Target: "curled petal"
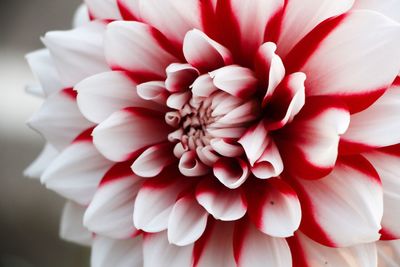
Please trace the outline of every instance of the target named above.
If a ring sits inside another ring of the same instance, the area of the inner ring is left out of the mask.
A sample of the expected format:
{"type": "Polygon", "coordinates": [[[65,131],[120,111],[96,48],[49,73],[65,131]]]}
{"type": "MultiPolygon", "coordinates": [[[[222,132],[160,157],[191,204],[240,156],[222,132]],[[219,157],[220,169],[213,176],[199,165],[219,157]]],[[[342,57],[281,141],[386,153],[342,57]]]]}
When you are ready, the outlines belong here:
{"type": "Polygon", "coordinates": [[[258,178],[262,179],[266,179],[279,176],[283,171],[284,167],[283,166],[283,162],[278,149],[274,141],[271,140],[263,153],[260,157],[254,164],[251,168],[251,172],[258,178]]]}
{"type": "Polygon", "coordinates": [[[184,106],[189,100],[191,96],[191,93],[188,91],[184,91],[186,92],[180,92],[172,94],[168,97],[167,102],[167,106],[173,109],[180,110],[184,107],[184,106]]]}
{"type": "Polygon", "coordinates": [[[196,191],[196,198],[200,205],[202,205],[215,219],[225,221],[234,221],[239,219],[243,217],[247,210],[247,201],[245,196],[241,188],[235,189],[236,190],[229,189],[220,184],[214,179],[206,179],[197,186],[196,191]]]}
{"type": "Polygon", "coordinates": [[[232,57],[228,49],[219,44],[208,37],[207,35],[200,31],[195,29],[190,31],[186,33],[183,45],[183,49],[184,55],[188,63],[203,71],[211,71],[217,69],[226,65],[232,64],[232,57]]]}
{"type": "Polygon", "coordinates": [[[180,159],[179,164],[179,169],[182,174],[186,176],[194,176],[192,177],[201,176],[206,174],[209,172],[209,168],[202,163],[197,157],[195,151],[189,151],[184,153],[180,159]]]}
{"type": "Polygon", "coordinates": [[[138,85],[137,88],[137,93],[141,98],[145,100],[154,102],[163,105],[165,105],[168,97],[169,95],[168,91],[166,90],[164,82],[158,81],[152,81],[144,83],[138,85]]]}
{"type": "Polygon", "coordinates": [[[267,147],[270,141],[267,130],[263,122],[261,122],[251,127],[248,131],[247,129],[246,133],[238,141],[243,147],[247,157],[251,165],[253,166],[255,162],[259,159],[267,147]]]}
{"type": "Polygon", "coordinates": [[[213,139],[210,144],[213,149],[218,153],[223,156],[228,157],[236,157],[241,156],[244,152],[243,148],[238,144],[237,143],[229,142],[229,139],[213,139]]]}
{"type": "Polygon", "coordinates": [[[198,76],[199,74],[198,70],[189,64],[173,63],[166,68],[167,78],[165,82],[166,89],[172,93],[187,90],[194,81],[198,76]]]}
{"type": "Polygon", "coordinates": [[[213,170],[214,174],[219,181],[227,187],[231,189],[235,189],[241,186],[245,182],[249,175],[249,170],[247,164],[242,160],[238,158],[220,158],[214,165],[213,170]]]}
{"type": "Polygon", "coordinates": [[[204,97],[208,97],[214,92],[219,89],[214,85],[212,78],[209,74],[203,74],[196,79],[192,85],[192,93],[197,96],[204,97]]]}

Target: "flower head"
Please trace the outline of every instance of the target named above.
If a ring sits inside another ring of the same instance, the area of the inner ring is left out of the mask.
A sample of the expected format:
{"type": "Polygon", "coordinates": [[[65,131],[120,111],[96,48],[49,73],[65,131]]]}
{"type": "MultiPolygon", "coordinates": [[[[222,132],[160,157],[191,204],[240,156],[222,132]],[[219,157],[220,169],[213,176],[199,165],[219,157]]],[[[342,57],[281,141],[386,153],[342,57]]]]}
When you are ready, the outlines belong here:
{"type": "Polygon", "coordinates": [[[28,175],[39,174],[44,185],[70,199],[63,214],[62,234],[66,239],[87,243],[93,242],[92,266],[309,266],[377,266],[377,241],[400,238],[397,203],[400,199],[399,169],[400,141],[400,91],[398,75],[400,71],[400,26],[391,10],[400,7],[400,1],[363,1],[229,0],[162,0],[87,0],[76,21],[79,26],[71,31],[49,33],[42,39],[47,49],[28,55],[28,59],[42,84],[41,94],[47,97],[43,107],[31,118],[30,125],[43,134],[48,142],[42,155],[27,171],[28,175]],[[87,232],[83,234],[82,220],[87,232]]]}

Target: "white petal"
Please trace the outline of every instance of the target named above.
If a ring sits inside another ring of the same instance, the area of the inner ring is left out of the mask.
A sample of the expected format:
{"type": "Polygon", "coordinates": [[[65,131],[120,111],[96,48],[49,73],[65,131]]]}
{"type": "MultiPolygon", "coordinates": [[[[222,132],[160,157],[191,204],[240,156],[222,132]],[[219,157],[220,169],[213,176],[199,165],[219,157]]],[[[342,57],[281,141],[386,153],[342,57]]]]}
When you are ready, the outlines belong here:
{"type": "Polygon", "coordinates": [[[195,177],[204,175],[209,172],[209,168],[202,163],[197,157],[195,151],[188,151],[183,154],[180,159],[178,167],[180,172],[184,175],[186,176],[195,177]]]}
{"type": "Polygon", "coordinates": [[[81,4],[77,9],[75,12],[73,20],[73,27],[76,28],[80,27],[90,22],[90,20],[89,11],[86,5],[87,4],[81,4]]]}
{"type": "MultiPolygon", "coordinates": [[[[102,181],[84,215],[84,224],[88,229],[97,234],[117,239],[123,239],[130,238],[137,234],[137,230],[134,226],[132,220],[132,215],[134,208],[135,198],[142,183],[140,178],[132,174],[127,173],[119,174],[120,169],[111,169],[105,176],[102,181]]],[[[129,166],[124,167],[130,172],[129,166]]]]}
{"type": "Polygon", "coordinates": [[[168,128],[160,114],[151,110],[139,108],[129,108],[114,113],[94,129],[93,134],[93,141],[97,149],[107,158],[114,161],[123,161],[132,156],[132,154],[150,145],[156,144],[167,139],[168,128]]]}
{"type": "Polygon", "coordinates": [[[283,171],[284,167],[283,162],[278,149],[275,143],[271,140],[263,153],[257,161],[256,161],[250,171],[258,178],[262,179],[266,179],[279,176],[283,171]]]}
{"type": "Polygon", "coordinates": [[[178,267],[191,266],[192,261],[192,257],[193,245],[183,247],[179,247],[171,244],[168,241],[167,232],[160,232],[162,233],[150,234],[145,235],[143,248],[144,262],[143,267],[161,267],[159,266],[178,267]]]}
{"type": "Polygon", "coordinates": [[[48,50],[47,49],[44,49],[33,52],[26,55],[26,58],[31,69],[34,74],[39,81],[44,92],[46,96],[47,96],[64,88],[60,80],[60,77],[58,73],[53,60],[48,50]]]}
{"type": "Polygon", "coordinates": [[[375,243],[377,244],[378,252],[378,266],[381,267],[399,267],[398,263],[400,262],[400,240],[395,240],[393,241],[382,241],[375,243]]]}
{"type": "Polygon", "coordinates": [[[397,21],[398,22],[400,22],[400,12],[398,12],[400,9],[400,1],[396,0],[388,0],[384,1],[376,0],[357,0],[353,6],[353,9],[369,9],[383,14],[397,21]]]}
{"type": "Polygon", "coordinates": [[[180,246],[183,246],[191,244],[198,240],[206,229],[208,214],[206,210],[198,204],[196,200],[192,197],[188,196],[180,199],[176,202],[172,210],[171,214],[169,218],[168,227],[168,239],[170,243],[180,246]]]}
{"type": "Polygon", "coordinates": [[[73,95],[72,89],[67,89],[53,94],[48,97],[39,110],[29,120],[28,125],[42,134],[48,142],[58,150],[62,149],[68,145],[80,134],[87,129],[93,126],[93,124],[84,118],[81,114],[76,103],[75,97],[73,95]]]}
{"type": "Polygon", "coordinates": [[[137,88],[137,93],[141,98],[145,100],[154,102],[163,105],[165,105],[167,101],[169,94],[165,87],[165,83],[160,81],[151,81],[149,82],[143,83],[138,85],[137,88]]]}
{"type": "Polygon", "coordinates": [[[239,219],[243,217],[247,210],[247,202],[244,194],[241,188],[233,190],[227,188],[215,181],[215,178],[202,181],[197,187],[196,190],[196,198],[200,205],[202,205],[215,219],[225,221],[234,221],[239,219]]]}
{"type": "Polygon", "coordinates": [[[209,74],[204,74],[196,79],[192,85],[192,93],[196,96],[204,97],[208,97],[214,92],[219,89],[215,87],[215,86],[211,77],[209,74]]]}
{"type": "Polygon", "coordinates": [[[41,180],[46,186],[48,188],[55,191],[61,195],[78,203],[84,205],[89,204],[101,180],[106,172],[111,167],[112,163],[101,156],[90,141],[81,141],[79,142],[75,142],[65,149],[60,154],[43,173],[41,180]]]}
{"type": "Polygon", "coordinates": [[[236,157],[241,156],[244,152],[243,148],[238,144],[236,143],[232,143],[227,139],[221,139],[215,138],[217,139],[212,139],[210,143],[211,147],[218,153],[223,156],[228,157],[236,157]]]}
{"type": "Polygon", "coordinates": [[[246,153],[246,155],[251,165],[253,165],[258,160],[265,150],[267,148],[268,144],[271,140],[267,135],[268,133],[265,127],[263,121],[252,127],[242,136],[238,142],[242,145],[246,153]]]}
{"type": "Polygon", "coordinates": [[[109,68],[105,61],[103,43],[103,36],[105,29],[105,24],[101,22],[91,22],[81,27],[68,31],[60,31],[48,32],[43,39],[43,41],[49,50],[57,69],[64,87],[71,87],[85,78],[95,74],[109,70],[109,68]]]}
{"type": "Polygon", "coordinates": [[[125,266],[134,267],[143,267],[142,245],[142,237],[137,237],[133,239],[122,240],[116,239],[111,239],[104,237],[100,236],[96,236],[93,244],[91,258],[91,266],[94,267],[127,267],[125,266]]]}
{"type": "Polygon", "coordinates": [[[100,123],[114,112],[127,107],[141,107],[153,109],[157,109],[157,105],[153,103],[144,100],[137,95],[136,90],[136,84],[123,72],[114,71],[112,72],[106,72],[92,76],[78,83],[74,88],[78,93],[77,102],[81,112],[88,119],[96,123],[100,123]]]}
{"type": "Polygon", "coordinates": [[[236,226],[234,248],[235,246],[235,259],[238,267],[264,267],[268,264],[267,266],[282,267],[292,267],[292,258],[289,246],[284,238],[277,238],[269,236],[259,231],[250,223],[246,222],[248,225],[242,225],[240,224],[236,226]]]}
{"type": "Polygon", "coordinates": [[[250,174],[249,169],[246,162],[245,162],[239,158],[221,158],[214,164],[213,168],[213,172],[216,178],[223,184],[227,187],[231,189],[235,189],[241,186],[246,180],[250,174]]]}
{"type": "Polygon", "coordinates": [[[51,162],[55,159],[59,152],[51,145],[47,143],[44,147],[40,154],[24,171],[24,175],[29,177],[32,178],[39,178],[47,167],[51,164],[51,162]]]}
{"type": "Polygon", "coordinates": [[[121,19],[121,17],[117,4],[117,0],[85,0],[86,6],[88,7],[90,15],[93,17],[91,18],[109,20],[113,19],[117,20],[121,19]]]}
{"type": "Polygon", "coordinates": [[[67,202],[64,207],[61,219],[60,228],[60,236],[65,240],[79,244],[88,246],[92,244],[92,233],[87,230],[83,225],[83,216],[85,211],[85,207],[77,204],[73,202],[67,202]]]}

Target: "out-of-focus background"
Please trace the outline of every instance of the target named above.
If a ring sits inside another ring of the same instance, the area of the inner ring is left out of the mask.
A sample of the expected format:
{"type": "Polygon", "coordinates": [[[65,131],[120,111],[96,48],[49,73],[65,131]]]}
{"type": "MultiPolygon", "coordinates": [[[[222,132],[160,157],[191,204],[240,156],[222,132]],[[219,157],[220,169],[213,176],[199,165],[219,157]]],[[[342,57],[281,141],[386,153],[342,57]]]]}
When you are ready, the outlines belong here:
{"type": "Polygon", "coordinates": [[[24,56],[28,52],[42,47],[39,37],[49,30],[70,28],[73,15],[75,10],[80,4],[80,0],[0,0],[0,267],[78,267],[89,266],[88,249],[62,241],[58,235],[60,217],[64,200],[44,188],[39,181],[23,177],[22,172],[36,156],[40,152],[43,142],[40,136],[25,126],[25,122],[34,111],[38,109],[42,101],[38,98],[26,94],[23,89],[27,83],[32,83],[34,79],[25,61],[24,56]]]}

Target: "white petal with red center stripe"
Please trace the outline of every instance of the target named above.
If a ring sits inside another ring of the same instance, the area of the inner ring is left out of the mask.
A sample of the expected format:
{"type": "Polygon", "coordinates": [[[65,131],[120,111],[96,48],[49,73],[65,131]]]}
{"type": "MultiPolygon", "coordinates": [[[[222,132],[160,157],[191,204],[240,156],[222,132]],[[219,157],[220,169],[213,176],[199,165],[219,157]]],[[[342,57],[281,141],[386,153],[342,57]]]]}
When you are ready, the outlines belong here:
{"type": "Polygon", "coordinates": [[[346,131],[350,121],[350,115],[345,105],[341,102],[328,97],[309,97],[305,105],[294,121],[281,130],[279,134],[274,140],[277,144],[285,166],[285,170],[303,178],[310,179],[320,178],[328,174],[334,166],[338,155],[338,146],[340,135],[346,131]]]}
{"type": "Polygon", "coordinates": [[[377,267],[377,251],[375,243],[359,244],[350,247],[340,248],[333,248],[324,246],[308,238],[300,232],[297,232],[295,237],[290,243],[293,254],[293,260],[298,266],[327,267],[361,267],[359,266],[368,267],[377,267]]]}
{"type": "Polygon", "coordinates": [[[351,0],[337,1],[323,0],[319,1],[307,0],[288,0],[283,16],[280,37],[277,43],[278,48],[278,52],[282,57],[286,56],[289,51],[307,34],[316,26],[321,22],[331,17],[342,14],[349,10],[352,7],[353,3],[359,1],[351,0]]]}
{"type": "Polygon", "coordinates": [[[53,94],[47,98],[39,110],[32,116],[28,122],[28,125],[42,134],[49,143],[54,146],[57,150],[61,150],[71,143],[81,132],[93,126],[93,124],[84,118],[81,114],[76,103],[75,97],[71,89],[67,89],[53,94]]]}
{"type": "Polygon", "coordinates": [[[329,175],[321,179],[313,181],[298,179],[293,179],[292,182],[299,196],[302,205],[303,213],[301,230],[318,242],[329,246],[342,247],[377,241],[380,237],[381,222],[383,214],[383,194],[382,185],[376,172],[372,165],[364,158],[360,156],[352,156],[339,160],[334,169],[329,175]]]}
{"type": "Polygon", "coordinates": [[[399,178],[400,174],[400,166],[399,162],[400,158],[400,148],[398,145],[393,148],[378,150],[364,154],[368,160],[372,163],[379,174],[382,181],[384,200],[384,211],[382,221],[382,238],[387,239],[394,239],[400,238],[400,182],[399,178]]]}
{"type": "Polygon", "coordinates": [[[268,266],[281,267],[292,267],[292,258],[289,247],[285,239],[272,237],[261,232],[257,229],[249,222],[245,221],[244,223],[237,224],[235,229],[234,240],[235,261],[238,267],[265,267],[267,263],[268,266]]]}
{"type": "Polygon", "coordinates": [[[116,267],[124,267],[128,266],[133,267],[143,267],[143,258],[142,253],[143,244],[142,239],[143,238],[139,237],[132,239],[121,240],[117,239],[112,239],[100,236],[96,236],[94,240],[92,248],[91,261],[91,267],[107,267],[111,266],[116,267]]]}
{"type": "Polygon", "coordinates": [[[192,261],[192,257],[193,245],[183,246],[176,246],[169,243],[166,231],[154,234],[145,234],[144,238],[143,251],[144,262],[143,267],[158,267],[162,266],[175,267],[191,266],[192,261]]]}
{"type": "Polygon", "coordinates": [[[64,87],[61,83],[59,75],[55,67],[53,59],[51,57],[50,53],[47,49],[44,49],[33,52],[26,55],[26,58],[31,69],[34,74],[39,81],[43,90],[47,96],[55,92],[60,91],[64,87]]]}
{"type": "Polygon", "coordinates": [[[188,90],[190,85],[195,81],[199,74],[198,70],[189,64],[177,63],[172,63],[166,68],[167,78],[165,82],[166,89],[172,93],[182,91],[188,90]]]}
{"type": "Polygon", "coordinates": [[[344,15],[325,21],[318,26],[296,46],[284,61],[289,63],[285,65],[288,71],[301,71],[307,74],[306,89],[306,95],[326,95],[341,96],[349,105],[352,112],[363,110],[376,100],[393,81],[399,72],[400,66],[400,49],[400,25],[378,13],[364,10],[350,12],[344,15]]]}
{"type": "Polygon", "coordinates": [[[60,226],[60,237],[65,240],[79,244],[88,246],[92,244],[92,233],[87,230],[83,225],[83,216],[86,208],[77,204],[73,202],[67,202],[64,207],[62,214],[60,226]]]}
{"type": "Polygon", "coordinates": [[[388,146],[400,143],[400,87],[391,87],[388,91],[371,106],[363,111],[352,115],[349,128],[343,136],[341,141],[350,145],[356,145],[378,147],[388,146]]]}
{"type": "Polygon", "coordinates": [[[282,173],[284,169],[283,162],[278,149],[274,141],[271,140],[263,153],[260,157],[254,164],[251,168],[251,172],[258,178],[263,179],[268,179],[272,177],[277,177],[282,173]]]}
{"type": "Polygon", "coordinates": [[[216,162],[213,167],[213,172],[216,178],[223,184],[227,187],[231,189],[235,189],[241,186],[246,180],[250,174],[249,169],[246,162],[245,162],[239,158],[229,158],[223,157],[216,162]]]}
{"type": "Polygon", "coordinates": [[[271,141],[269,137],[268,138],[268,133],[266,128],[263,122],[261,122],[256,125],[252,126],[238,141],[243,147],[250,164],[253,166],[255,162],[259,159],[271,141]]]}
{"type": "Polygon", "coordinates": [[[208,267],[212,266],[219,267],[229,267],[236,266],[234,261],[233,244],[232,246],[233,240],[234,223],[221,222],[217,221],[211,221],[207,226],[206,232],[204,233],[202,237],[195,245],[193,251],[193,261],[194,259],[193,267],[208,267]]]}
{"type": "Polygon", "coordinates": [[[133,226],[132,217],[136,195],[142,184],[142,179],[132,174],[128,165],[125,165],[122,170],[120,166],[116,165],[106,173],[84,215],[84,225],[91,231],[97,234],[117,239],[131,238],[139,231],[133,226]],[[123,173],[118,173],[122,171],[123,173]]]}
{"type": "Polygon", "coordinates": [[[139,80],[150,80],[156,78],[165,78],[165,68],[176,59],[162,47],[161,41],[156,38],[161,38],[155,29],[148,25],[138,22],[117,21],[108,24],[105,36],[105,53],[107,61],[112,68],[126,70],[131,72],[133,77],[139,80]]]}
{"type": "Polygon", "coordinates": [[[55,65],[57,69],[64,87],[71,87],[83,79],[92,75],[109,70],[104,57],[103,36],[105,29],[105,23],[101,22],[91,22],[81,27],[67,31],[60,31],[48,32],[42,40],[49,50],[55,65]]]}
{"type": "Polygon", "coordinates": [[[234,221],[239,219],[243,217],[247,210],[247,201],[243,191],[241,188],[235,189],[235,190],[227,188],[221,184],[213,178],[206,179],[200,182],[196,189],[196,198],[200,205],[202,205],[215,219],[225,221],[234,221]]]}
{"type": "Polygon", "coordinates": [[[234,96],[241,98],[246,98],[251,96],[255,93],[257,84],[257,80],[253,72],[249,69],[236,65],[231,65],[219,69],[210,73],[213,78],[213,82],[216,87],[234,96]]]}
{"type": "Polygon", "coordinates": [[[184,39],[183,48],[184,55],[188,63],[203,71],[211,71],[217,69],[226,65],[230,65],[233,61],[232,56],[228,49],[224,47],[210,38],[204,33],[200,31],[195,29],[187,32],[184,39]]]}
{"type": "Polygon", "coordinates": [[[55,191],[61,195],[78,203],[84,205],[88,205],[96,191],[97,187],[105,173],[113,163],[101,156],[93,145],[90,140],[84,141],[75,142],[61,152],[59,156],[55,159],[42,175],[41,180],[46,186],[48,188],[55,191]]]}
{"type": "Polygon", "coordinates": [[[169,218],[168,227],[168,239],[170,243],[180,246],[185,246],[191,244],[199,239],[205,230],[206,229],[208,214],[206,210],[197,203],[196,199],[191,196],[186,196],[179,199],[175,204],[172,210],[169,218]]]}
{"type": "Polygon", "coordinates": [[[140,16],[139,1],[141,0],[116,0],[117,3],[121,14],[124,20],[129,20],[127,21],[134,20],[140,21],[140,16]]]}
{"type": "Polygon", "coordinates": [[[255,181],[251,186],[248,194],[249,204],[249,216],[258,229],[264,233],[276,237],[288,237],[293,235],[293,234],[299,227],[302,215],[300,204],[300,202],[295,191],[286,183],[279,178],[275,178],[264,181],[255,181]]]}
{"type": "Polygon", "coordinates": [[[78,93],[77,102],[81,112],[88,119],[96,123],[100,123],[114,112],[127,107],[143,107],[158,110],[162,108],[139,97],[136,91],[136,84],[129,78],[127,73],[118,71],[114,71],[112,72],[106,72],[92,76],[78,83],[74,88],[78,93]]]}
{"type": "Polygon", "coordinates": [[[139,0],[140,14],[144,21],[160,30],[167,38],[177,45],[181,45],[185,35],[189,30],[196,29],[201,29],[201,16],[200,12],[201,4],[196,0],[177,0],[173,1],[155,0],[139,0]]]}
{"type": "Polygon", "coordinates": [[[146,181],[140,190],[136,199],[133,216],[134,225],[139,229],[150,233],[159,232],[167,229],[169,217],[174,206],[178,196],[187,189],[189,185],[189,181],[185,180],[183,176],[173,171],[167,171],[158,177],[150,180],[146,181]]]}
{"type": "Polygon", "coordinates": [[[152,145],[159,143],[167,139],[168,131],[168,126],[164,123],[164,119],[161,114],[147,109],[139,108],[129,108],[114,113],[94,129],[93,134],[93,141],[97,149],[107,158],[114,161],[123,161],[131,157],[133,153],[152,145]]]}
{"type": "Polygon", "coordinates": [[[89,14],[90,14],[92,18],[99,19],[113,19],[117,20],[122,18],[121,17],[117,4],[117,0],[85,0],[85,2],[89,10],[89,14]]]}
{"type": "Polygon", "coordinates": [[[173,145],[169,143],[165,143],[163,144],[155,145],[147,149],[136,159],[131,167],[134,173],[142,177],[154,177],[161,173],[163,169],[175,161],[176,159],[172,153],[173,145]]]}

